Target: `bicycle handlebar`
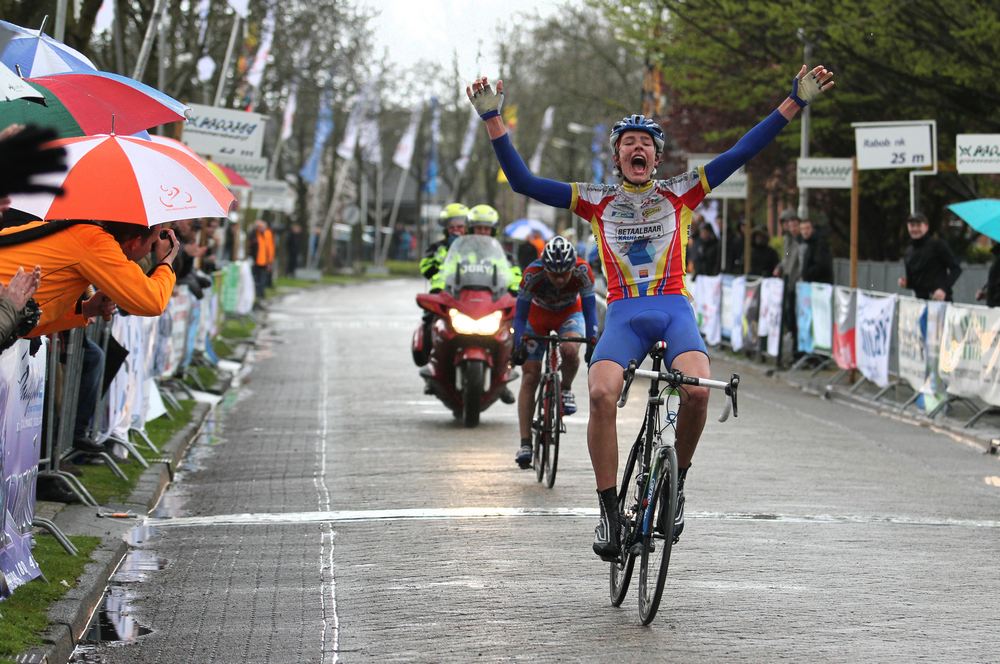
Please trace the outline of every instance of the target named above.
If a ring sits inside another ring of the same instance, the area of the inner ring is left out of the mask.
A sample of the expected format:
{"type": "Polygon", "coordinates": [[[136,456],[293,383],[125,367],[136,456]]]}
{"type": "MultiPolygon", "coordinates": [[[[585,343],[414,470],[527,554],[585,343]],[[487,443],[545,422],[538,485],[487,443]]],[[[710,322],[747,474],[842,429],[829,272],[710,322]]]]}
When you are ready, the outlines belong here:
{"type": "Polygon", "coordinates": [[[672,370],[657,372],[646,370],[638,369],[635,360],[631,360],[628,367],[623,371],[624,385],[618,403],[618,408],[623,408],[627,402],[629,391],[635,376],[666,382],[670,387],[678,387],[684,385],[699,386],[722,390],[729,398],[718,421],[723,422],[727,420],[731,411],[734,417],[738,417],[738,409],[737,396],[740,379],[739,374],[732,374],[729,381],[722,381],[685,375],[678,371],[672,370]]]}

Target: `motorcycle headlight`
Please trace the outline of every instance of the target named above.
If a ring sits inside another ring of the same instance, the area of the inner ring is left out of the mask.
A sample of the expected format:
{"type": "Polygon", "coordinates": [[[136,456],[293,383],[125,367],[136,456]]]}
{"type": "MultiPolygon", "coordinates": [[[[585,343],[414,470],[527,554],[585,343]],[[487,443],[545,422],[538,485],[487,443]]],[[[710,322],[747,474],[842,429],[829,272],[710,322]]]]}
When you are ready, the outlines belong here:
{"type": "Polygon", "coordinates": [[[494,335],[499,329],[502,318],[502,311],[496,311],[480,319],[474,319],[464,314],[453,308],[448,311],[452,326],[458,334],[483,335],[494,335]]]}

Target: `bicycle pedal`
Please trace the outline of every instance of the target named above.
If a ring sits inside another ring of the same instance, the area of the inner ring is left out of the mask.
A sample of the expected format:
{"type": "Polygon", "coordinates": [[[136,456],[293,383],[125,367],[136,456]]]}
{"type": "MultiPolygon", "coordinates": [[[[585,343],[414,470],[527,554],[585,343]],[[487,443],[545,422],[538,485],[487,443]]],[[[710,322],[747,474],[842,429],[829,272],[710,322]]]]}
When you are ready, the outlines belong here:
{"type": "Polygon", "coordinates": [[[636,542],[629,547],[628,551],[631,555],[636,556],[641,555],[642,551],[642,545],[640,542],[636,542]]]}

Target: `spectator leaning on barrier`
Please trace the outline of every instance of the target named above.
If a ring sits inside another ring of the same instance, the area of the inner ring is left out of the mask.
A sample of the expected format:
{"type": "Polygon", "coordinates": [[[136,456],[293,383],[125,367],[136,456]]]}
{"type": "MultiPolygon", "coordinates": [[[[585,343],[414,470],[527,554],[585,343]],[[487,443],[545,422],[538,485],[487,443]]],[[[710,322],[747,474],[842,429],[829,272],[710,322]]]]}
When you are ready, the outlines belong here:
{"type": "Polygon", "coordinates": [[[899,287],[913,289],[915,297],[940,301],[952,301],[952,288],[962,272],[961,266],[944,241],[930,235],[929,230],[929,222],[925,216],[918,213],[907,218],[907,228],[911,241],[904,254],[905,276],[898,280],[899,287]]]}
{"type": "Polygon", "coordinates": [[[110,315],[116,305],[134,315],[155,316],[164,312],[175,283],[175,276],[171,264],[179,247],[172,229],[161,232],[159,228],[119,222],[56,221],[52,222],[34,222],[0,230],[0,281],[8,281],[24,264],[41,266],[41,281],[34,297],[42,311],[38,324],[26,336],[38,336],[85,325],[90,317],[110,315]],[[147,276],[135,262],[154,251],[155,263],[147,276]],[[77,302],[91,283],[99,292],[89,299],[77,302]]]}
{"type": "Polygon", "coordinates": [[[801,281],[832,284],[833,280],[833,262],[832,253],[828,242],[821,232],[816,228],[810,219],[802,219],[799,225],[803,249],[801,277],[801,281]]]}
{"type": "Polygon", "coordinates": [[[995,307],[1000,306],[1000,243],[994,241],[991,250],[992,255],[994,257],[989,270],[986,284],[976,292],[976,300],[985,300],[986,305],[990,307],[995,307]]]}
{"type": "Polygon", "coordinates": [[[0,281],[0,353],[15,342],[17,337],[28,332],[36,323],[40,312],[32,297],[39,285],[41,276],[41,268],[37,265],[32,272],[26,272],[23,268],[19,268],[6,286],[0,281]]]}

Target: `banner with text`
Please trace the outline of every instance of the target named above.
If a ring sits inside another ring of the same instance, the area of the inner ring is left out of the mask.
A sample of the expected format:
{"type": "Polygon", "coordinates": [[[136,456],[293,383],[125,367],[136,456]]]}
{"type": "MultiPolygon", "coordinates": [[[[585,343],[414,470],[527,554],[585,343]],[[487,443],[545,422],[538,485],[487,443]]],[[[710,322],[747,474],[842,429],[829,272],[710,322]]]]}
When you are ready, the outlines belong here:
{"type": "Polygon", "coordinates": [[[856,309],[856,340],[855,355],[858,367],[863,376],[880,387],[887,387],[889,378],[889,359],[893,319],[895,308],[895,295],[877,295],[858,290],[856,309]]]}
{"type": "Polygon", "coordinates": [[[718,275],[714,276],[698,275],[694,281],[694,290],[695,308],[700,331],[704,337],[707,344],[714,346],[719,344],[721,340],[721,322],[720,313],[722,294],[722,277],[718,275]]]}
{"type": "Polygon", "coordinates": [[[196,152],[204,156],[211,156],[216,162],[220,161],[216,157],[226,156],[248,158],[260,158],[267,119],[265,115],[205,105],[191,104],[188,121],[184,123],[182,141],[196,152]]]}
{"type": "Polygon", "coordinates": [[[800,282],[796,283],[796,296],[797,346],[799,351],[805,353],[812,353],[814,336],[812,328],[812,282],[800,282]]]}
{"type": "Polygon", "coordinates": [[[1000,405],[1000,324],[1000,310],[981,306],[949,304],[946,312],[939,361],[939,373],[946,379],[948,393],[959,396],[979,398],[992,405],[1000,405]]]}
{"type": "Polygon", "coordinates": [[[835,362],[841,369],[848,370],[857,368],[855,349],[856,291],[842,286],[836,286],[834,290],[834,306],[833,345],[832,352],[835,362]]]}
{"type": "Polygon", "coordinates": [[[784,280],[779,278],[772,277],[763,279],[761,288],[758,333],[758,337],[767,337],[766,353],[774,358],[779,356],[782,331],[782,315],[784,291],[784,280]]]}
{"type": "Polygon", "coordinates": [[[812,305],[813,353],[828,355],[832,355],[832,337],[833,323],[832,312],[833,286],[825,283],[813,283],[811,299],[812,305]]]}

